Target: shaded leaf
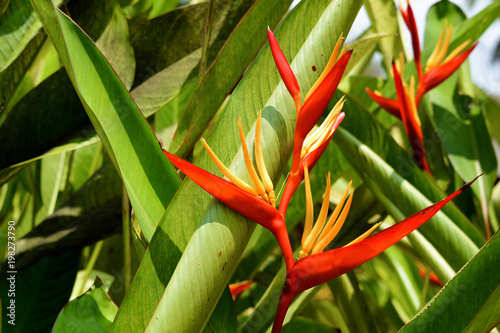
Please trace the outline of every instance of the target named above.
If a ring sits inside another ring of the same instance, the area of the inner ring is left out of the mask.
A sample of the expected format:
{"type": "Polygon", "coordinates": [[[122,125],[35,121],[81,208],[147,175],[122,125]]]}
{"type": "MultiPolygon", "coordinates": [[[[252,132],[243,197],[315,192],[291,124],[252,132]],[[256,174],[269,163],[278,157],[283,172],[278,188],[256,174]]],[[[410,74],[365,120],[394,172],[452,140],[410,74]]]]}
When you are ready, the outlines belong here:
{"type": "Polygon", "coordinates": [[[419,332],[423,330],[442,331],[486,332],[494,328],[500,321],[500,314],[498,307],[500,275],[493,269],[500,259],[500,238],[497,232],[483,247],[457,274],[411,321],[402,328],[399,332],[419,332]],[[466,303],[460,300],[467,300],[466,303]]]}
{"type": "Polygon", "coordinates": [[[61,311],[59,315],[52,331],[56,333],[61,332],[82,332],[88,333],[92,332],[101,333],[109,330],[113,319],[118,309],[116,305],[111,299],[104,288],[102,281],[97,276],[94,284],[85,294],[69,302],[61,311]]]}

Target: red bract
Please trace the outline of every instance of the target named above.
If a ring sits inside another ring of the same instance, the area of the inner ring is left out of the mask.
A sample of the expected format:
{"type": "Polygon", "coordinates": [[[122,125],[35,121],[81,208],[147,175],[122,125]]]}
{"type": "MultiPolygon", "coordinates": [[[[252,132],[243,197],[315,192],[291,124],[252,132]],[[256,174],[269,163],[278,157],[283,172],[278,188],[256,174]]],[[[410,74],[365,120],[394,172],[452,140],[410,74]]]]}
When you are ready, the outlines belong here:
{"type": "Polygon", "coordinates": [[[423,74],[421,62],[421,56],[419,40],[418,32],[414,15],[410,4],[408,0],[406,10],[403,9],[401,2],[399,2],[401,12],[405,22],[411,34],[413,52],[414,54],[414,59],[418,75],[420,81],[423,74]]]}
{"type": "Polygon", "coordinates": [[[424,91],[428,91],[432,89],[441,83],[445,80],[458,69],[461,65],[468,57],[477,45],[476,42],[472,47],[448,61],[442,64],[437,67],[432,69],[425,73],[423,81],[424,91]]]}
{"type": "Polygon", "coordinates": [[[282,249],[287,267],[293,266],[293,257],[284,219],[280,213],[266,201],[241,189],[232,183],[226,180],[212,174],[170,153],[166,151],[163,152],[171,162],[188,177],[210,194],[222,203],[244,216],[270,230],[277,239],[279,244],[282,249]]]}
{"type": "Polygon", "coordinates": [[[413,92],[408,93],[403,84],[396,65],[393,63],[392,65],[396,90],[401,117],[411,144],[413,149],[413,157],[419,166],[430,174],[432,174],[428,166],[425,154],[425,151],[423,143],[423,136],[419,121],[417,108],[414,101],[409,94],[412,94],[413,92]]]}
{"type": "Polygon", "coordinates": [[[343,274],[352,270],[376,256],[400,240],[419,227],[431,218],[447,203],[461,193],[475,181],[474,179],[463,186],[458,190],[443,200],[428,207],[400,222],[382,231],[359,242],[339,248],[308,256],[296,262],[292,269],[287,275],[273,326],[273,333],[280,332],[282,324],[288,308],[295,297],[301,292],[331,280],[343,274]]]}
{"type": "Polygon", "coordinates": [[[300,109],[301,103],[300,88],[296,78],[294,74],[275,37],[271,30],[268,28],[267,32],[272,54],[276,64],[277,68],[284,83],[291,95],[295,102],[297,111],[297,113],[300,109]]]}
{"type": "Polygon", "coordinates": [[[400,119],[401,119],[401,115],[400,114],[398,101],[393,99],[388,98],[381,95],[378,91],[372,92],[369,88],[365,88],[366,91],[373,100],[381,107],[393,115],[400,119]]]}

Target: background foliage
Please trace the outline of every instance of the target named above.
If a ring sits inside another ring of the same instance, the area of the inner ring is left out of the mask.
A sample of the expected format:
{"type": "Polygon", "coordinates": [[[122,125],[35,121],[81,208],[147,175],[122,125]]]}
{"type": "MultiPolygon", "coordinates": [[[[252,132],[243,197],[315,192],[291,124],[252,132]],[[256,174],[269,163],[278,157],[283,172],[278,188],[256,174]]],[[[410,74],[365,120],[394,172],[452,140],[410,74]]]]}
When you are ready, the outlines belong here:
{"type": "MultiPolygon", "coordinates": [[[[365,86],[396,98],[390,71],[391,61],[403,51],[408,61],[405,70],[408,78],[412,71],[411,44],[395,3],[388,0],[304,0],[290,10],[292,1],[254,0],[177,1],[173,0],[92,0],[88,1],[14,0],[0,2],[0,232],[2,323],[4,332],[91,332],[156,331],[159,326],[174,332],[262,332],[270,329],[284,277],[280,251],[272,235],[218,202],[188,179],[183,181],[162,153],[160,146],[213,173],[221,175],[198,141],[203,135],[223,162],[243,178],[247,178],[235,120],[240,117],[249,143],[253,143],[256,114],[262,109],[264,159],[278,190],[287,175],[296,117],[295,106],[278,74],[267,43],[266,27],[272,28],[303,90],[307,92],[323,69],[338,37],[342,32],[355,52],[329,110],[344,93],[347,97],[344,122],[310,176],[315,204],[321,205],[325,174],[330,170],[333,182],[330,206],[334,209],[348,181],[352,180],[357,193],[345,225],[334,246],[345,245],[380,220],[388,226],[445,197],[478,174],[485,173],[470,189],[448,205],[426,225],[360,268],[300,295],[290,308],[283,331],[331,332],[416,331],[441,332],[446,330],[478,332],[492,330],[499,322],[499,238],[500,190],[496,155],[500,115],[499,96],[478,88],[468,60],[458,72],[423,98],[419,111],[433,177],[420,170],[410,157],[410,145],[401,122],[378,107],[365,92],[365,86]],[[7,323],[8,283],[8,221],[15,221],[16,326],[7,323]],[[232,299],[227,283],[253,280],[249,289],[232,299]],[[371,22],[362,32],[354,21],[363,5],[371,22]],[[444,287],[429,277],[432,270],[444,287]]],[[[454,23],[451,49],[466,40],[476,41],[500,15],[500,2],[494,0],[474,16],[467,17],[460,7],[448,1],[439,1],[429,9],[421,35],[424,61],[432,53],[444,21],[454,23]]],[[[292,200],[286,218],[293,249],[299,245],[305,210],[304,191],[301,187],[292,200]]]]}

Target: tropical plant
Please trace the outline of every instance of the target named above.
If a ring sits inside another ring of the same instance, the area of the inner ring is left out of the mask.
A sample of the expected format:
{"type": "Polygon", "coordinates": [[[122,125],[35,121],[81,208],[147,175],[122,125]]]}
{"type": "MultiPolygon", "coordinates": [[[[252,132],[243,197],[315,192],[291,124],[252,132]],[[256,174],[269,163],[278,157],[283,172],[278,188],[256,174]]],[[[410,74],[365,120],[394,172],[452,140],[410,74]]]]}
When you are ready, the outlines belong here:
{"type": "Polygon", "coordinates": [[[489,331],[499,324],[500,278],[495,269],[500,259],[499,217],[500,199],[494,141],[499,141],[500,107],[495,98],[475,85],[468,60],[484,31],[500,17],[500,2],[494,2],[470,18],[448,0],[435,3],[427,13],[423,40],[419,37],[412,7],[385,0],[304,0],[290,10],[291,0],[186,1],[166,0],[103,0],[97,1],[21,0],[0,2],[0,217],[2,268],[2,327],[5,332],[202,332],[321,332],[424,331],[428,332],[489,331]],[[354,21],[363,5],[372,23],[366,31],[360,31],[354,21]],[[368,75],[374,68],[387,79],[368,75]],[[353,40],[343,47],[345,36],[353,40]]]}

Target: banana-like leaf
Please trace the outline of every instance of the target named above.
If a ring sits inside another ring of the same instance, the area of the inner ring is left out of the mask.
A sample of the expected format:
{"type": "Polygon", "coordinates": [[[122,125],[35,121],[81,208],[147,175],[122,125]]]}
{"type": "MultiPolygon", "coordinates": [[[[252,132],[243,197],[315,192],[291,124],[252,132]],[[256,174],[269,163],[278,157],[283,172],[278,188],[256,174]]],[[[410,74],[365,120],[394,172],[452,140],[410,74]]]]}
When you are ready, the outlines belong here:
{"type": "MultiPolygon", "coordinates": [[[[173,318],[170,312],[156,316],[159,321],[172,323],[173,330],[179,329],[196,330],[202,328],[233,271],[255,225],[214,200],[190,180],[185,180],[177,193],[152,241],[130,290],[119,311],[112,332],[120,332],[131,327],[142,331],[149,322],[162,295],[165,303],[160,308],[169,307],[180,301],[185,311],[173,318]],[[136,304],[144,299],[150,300],[138,310],[136,304]],[[192,269],[188,275],[193,279],[185,279],[185,269],[192,269]],[[176,277],[171,276],[178,265],[176,277]],[[178,266],[179,258],[187,250],[178,266]],[[189,250],[185,249],[190,239],[189,250]],[[169,281],[168,290],[163,294],[169,281]]],[[[296,114],[294,104],[285,87],[280,81],[269,47],[266,46],[233,94],[208,143],[223,162],[239,175],[247,179],[238,131],[235,122],[238,117],[242,120],[245,133],[254,125],[258,110],[263,109],[263,146],[266,166],[273,179],[277,179],[290,156],[292,147],[292,136],[296,114]]],[[[289,59],[293,59],[292,66],[303,89],[309,88],[327,63],[324,54],[330,54],[341,31],[347,33],[361,5],[361,1],[338,1],[331,3],[322,0],[305,2],[298,5],[283,24],[277,34],[278,42],[289,59]],[[312,70],[313,65],[318,68],[318,73],[312,70]]],[[[206,153],[202,153],[194,164],[217,175],[221,174],[206,153]]],[[[251,129],[246,141],[253,143],[254,131],[251,129]]],[[[267,6],[264,0],[260,5],[267,6]]],[[[150,330],[155,326],[151,323],[150,330]]]]}
{"type": "Polygon", "coordinates": [[[56,48],[81,101],[84,106],[110,157],[124,183],[136,215],[146,238],[150,239],[153,232],[178,186],[179,182],[178,176],[162,155],[158,142],[149,125],[130,96],[127,90],[104,57],[92,42],[78,26],[66,16],[55,8],[51,1],[45,0],[32,2],[56,48]]]}
{"type": "Polygon", "coordinates": [[[7,273],[6,278],[1,277],[0,294],[3,302],[2,306],[6,309],[11,299],[15,300],[15,325],[7,324],[8,317],[6,312],[2,321],[4,332],[12,333],[35,332],[49,332],[63,306],[68,302],[75,279],[80,261],[81,251],[70,250],[56,255],[43,258],[28,268],[16,273],[7,273]],[[15,295],[8,297],[9,289],[12,289],[10,281],[15,281],[15,295]]]}
{"type": "MultiPolygon", "coordinates": [[[[389,199],[391,205],[396,207],[407,216],[447,196],[434,183],[431,178],[424,174],[408,156],[397,144],[381,124],[370,114],[352,101],[345,106],[346,117],[339,129],[336,142],[362,179],[368,184],[374,184],[378,190],[389,199]]],[[[453,205],[448,205],[420,230],[447,260],[454,269],[458,269],[477,252],[479,246],[484,244],[484,239],[463,214],[453,205]]]]}
{"type": "MultiPolygon", "coordinates": [[[[21,1],[10,2],[0,21],[0,73],[4,70],[16,59],[30,42],[32,38],[36,36],[42,26],[38,19],[35,11],[28,0],[19,0],[21,1]]],[[[63,0],[58,0],[54,2],[54,6],[60,6],[63,0]]]]}
{"type": "Polygon", "coordinates": [[[94,284],[86,293],[68,303],[61,311],[54,325],[52,332],[57,333],[62,332],[89,333],[93,332],[97,333],[109,331],[110,326],[118,308],[106,291],[101,280],[97,276],[94,284]]]}
{"type": "Polygon", "coordinates": [[[384,59],[384,64],[387,72],[390,72],[392,60],[398,57],[403,50],[401,39],[398,35],[400,31],[400,28],[398,24],[397,15],[398,10],[394,2],[390,0],[365,0],[364,3],[371,21],[373,32],[380,34],[389,34],[391,37],[379,40],[379,47],[384,59]]]}
{"type": "Polygon", "coordinates": [[[207,69],[191,99],[182,114],[173,140],[170,146],[170,151],[175,152],[176,155],[186,157],[199,139],[207,125],[216,113],[226,97],[238,82],[245,69],[254,58],[264,42],[268,40],[265,28],[269,26],[276,26],[284,12],[288,9],[292,1],[287,1],[272,2],[260,1],[255,4],[249,14],[244,16],[242,23],[233,33],[225,46],[218,55],[213,65],[207,69]],[[271,13],[271,15],[255,15],[261,10],[271,13]]]}
{"type": "Polygon", "coordinates": [[[500,297],[500,276],[495,268],[500,260],[500,237],[498,231],[483,247],[457,274],[452,280],[448,282],[436,296],[406,325],[399,331],[403,333],[426,331],[431,332],[490,332],[500,321],[499,301],[500,297]]]}

